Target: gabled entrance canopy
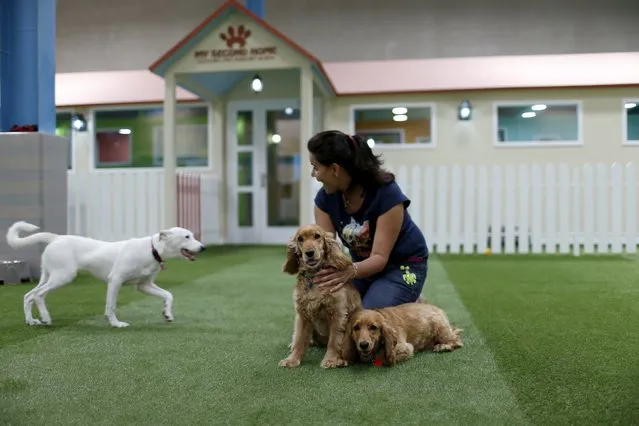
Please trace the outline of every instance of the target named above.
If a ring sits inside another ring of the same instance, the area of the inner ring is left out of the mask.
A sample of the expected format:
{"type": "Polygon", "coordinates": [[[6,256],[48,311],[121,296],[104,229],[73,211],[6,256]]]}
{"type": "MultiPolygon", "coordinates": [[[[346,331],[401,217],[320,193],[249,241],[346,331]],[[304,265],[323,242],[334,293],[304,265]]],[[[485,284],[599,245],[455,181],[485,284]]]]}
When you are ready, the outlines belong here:
{"type": "Polygon", "coordinates": [[[165,79],[168,74],[175,74],[177,84],[204,99],[225,95],[242,80],[260,70],[271,69],[310,67],[314,80],[325,95],[335,96],[335,90],[320,61],[303,48],[261,19],[235,0],[229,0],[213,13],[149,67],[152,72],[165,79]]]}
{"type": "MultiPolygon", "coordinates": [[[[176,138],[176,88],[179,86],[216,105],[226,102],[227,94],[239,83],[264,70],[300,69],[300,152],[302,164],[308,164],[308,152],[303,148],[304,142],[312,137],[313,121],[313,93],[315,85],[326,97],[335,95],[335,90],[320,61],[235,0],[229,0],[151,66],[150,70],[165,80],[163,142],[163,153],[165,205],[165,228],[176,226],[177,208],[177,197],[175,181],[176,158],[174,142],[176,138]]],[[[223,132],[212,140],[219,173],[223,167],[222,152],[223,132]]],[[[313,203],[309,191],[301,191],[299,199],[300,213],[309,210],[313,203]]],[[[310,188],[310,177],[303,173],[300,178],[301,188],[310,188]]],[[[225,125],[218,121],[215,125],[218,129],[225,125]]],[[[265,81],[265,87],[270,83],[265,81]]]]}

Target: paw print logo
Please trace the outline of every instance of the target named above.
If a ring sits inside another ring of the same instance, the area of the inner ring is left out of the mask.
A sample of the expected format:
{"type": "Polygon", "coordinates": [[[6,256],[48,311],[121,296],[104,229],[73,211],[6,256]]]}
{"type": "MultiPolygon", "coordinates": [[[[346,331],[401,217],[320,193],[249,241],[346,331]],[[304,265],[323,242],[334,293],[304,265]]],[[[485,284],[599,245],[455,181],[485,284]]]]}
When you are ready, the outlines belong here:
{"type": "Polygon", "coordinates": [[[246,29],[243,25],[239,25],[236,32],[235,27],[231,26],[228,27],[226,32],[220,33],[220,38],[225,41],[228,48],[232,48],[237,45],[241,48],[245,46],[247,40],[251,35],[251,31],[246,29]]]}

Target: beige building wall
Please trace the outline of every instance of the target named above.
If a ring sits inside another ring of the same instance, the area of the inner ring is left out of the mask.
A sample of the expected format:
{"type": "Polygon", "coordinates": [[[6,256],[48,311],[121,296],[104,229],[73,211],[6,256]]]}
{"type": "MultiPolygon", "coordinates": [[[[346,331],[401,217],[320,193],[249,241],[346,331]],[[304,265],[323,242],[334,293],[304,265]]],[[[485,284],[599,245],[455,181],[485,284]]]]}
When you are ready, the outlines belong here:
{"type": "Polygon", "coordinates": [[[547,163],[551,162],[577,165],[589,162],[616,162],[639,161],[639,146],[624,146],[625,130],[623,123],[624,109],[623,100],[627,98],[639,99],[639,87],[615,88],[479,91],[455,93],[343,97],[336,98],[329,103],[325,124],[327,128],[334,128],[346,131],[352,130],[351,105],[377,104],[432,103],[436,105],[434,117],[435,135],[435,146],[422,148],[402,146],[375,148],[376,152],[383,153],[386,164],[396,167],[400,165],[489,164],[547,163]],[[569,100],[582,101],[582,131],[583,145],[567,147],[546,146],[542,147],[504,146],[494,147],[494,101],[518,101],[538,103],[554,100],[569,100]],[[471,121],[459,121],[457,117],[459,103],[468,98],[473,108],[471,121]]]}

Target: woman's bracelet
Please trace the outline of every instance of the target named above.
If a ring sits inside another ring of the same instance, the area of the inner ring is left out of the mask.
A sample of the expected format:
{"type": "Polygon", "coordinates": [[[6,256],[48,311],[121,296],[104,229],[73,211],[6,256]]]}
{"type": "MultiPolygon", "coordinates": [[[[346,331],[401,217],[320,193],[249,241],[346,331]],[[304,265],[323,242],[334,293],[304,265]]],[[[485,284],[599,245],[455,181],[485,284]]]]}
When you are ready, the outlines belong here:
{"type": "Polygon", "coordinates": [[[353,263],[352,265],[354,273],[353,274],[353,279],[356,279],[359,271],[359,265],[358,267],[357,263],[353,263]]]}

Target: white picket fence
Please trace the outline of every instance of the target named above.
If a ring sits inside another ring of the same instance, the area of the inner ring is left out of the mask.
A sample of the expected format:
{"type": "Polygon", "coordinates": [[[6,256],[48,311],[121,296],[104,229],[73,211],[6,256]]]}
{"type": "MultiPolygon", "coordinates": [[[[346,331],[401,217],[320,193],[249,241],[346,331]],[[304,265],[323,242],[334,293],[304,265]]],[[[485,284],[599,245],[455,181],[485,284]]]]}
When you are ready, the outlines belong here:
{"type": "MultiPolygon", "coordinates": [[[[82,173],[68,172],[68,213],[67,220],[68,232],[109,241],[150,235],[160,230],[164,219],[164,174],[162,169],[109,169],[82,173]]],[[[220,183],[217,176],[190,171],[179,171],[175,174],[178,193],[178,225],[192,230],[204,244],[216,244],[220,242],[220,222],[218,209],[219,189],[220,183]]]]}
{"type": "Polygon", "coordinates": [[[464,254],[485,253],[489,249],[494,254],[522,254],[636,253],[639,237],[637,223],[639,192],[637,165],[633,163],[616,164],[587,164],[577,167],[560,164],[545,164],[441,166],[388,167],[395,172],[399,184],[412,201],[410,214],[424,232],[431,250],[436,253],[464,254]]]}
{"type": "MultiPolygon", "coordinates": [[[[637,165],[633,163],[616,164],[587,164],[576,167],[563,164],[474,165],[417,166],[388,165],[396,174],[398,182],[412,201],[409,212],[426,236],[430,250],[435,253],[465,254],[484,253],[489,249],[494,254],[636,253],[639,240],[637,217],[639,210],[639,186],[637,165]]],[[[159,169],[109,169],[80,174],[68,172],[69,204],[68,226],[69,232],[111,241],[156,233],[163,222],[163,171],[159,169]]],[[[219,211],[221,182],[217,176],[180,171],[176,176],[181,226],[195,230],[205,244],[220,244],[221,238],[219,211]]],[[[318,189],[318,183],[313,180],[312,193],[318,189]]]]}

